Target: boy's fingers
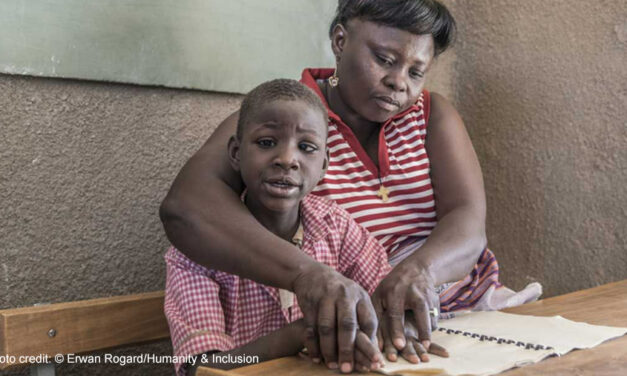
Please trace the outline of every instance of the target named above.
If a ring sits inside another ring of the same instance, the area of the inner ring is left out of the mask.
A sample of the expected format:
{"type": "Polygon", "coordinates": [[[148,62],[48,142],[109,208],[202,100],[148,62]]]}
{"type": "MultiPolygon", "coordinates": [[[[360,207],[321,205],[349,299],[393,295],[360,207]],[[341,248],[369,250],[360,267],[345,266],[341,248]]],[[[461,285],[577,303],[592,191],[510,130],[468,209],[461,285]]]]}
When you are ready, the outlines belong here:
{"type": "Polygon", "coordinates": [[[408,342],[406,346],[400,352],[402,357],[409,362],[412,363],[416,364],[420,362],[420,358],[417,355],[414,347],[412,343],[415,340],[411,339],[408,339],[408,342]]]}
{"type": "Polygon", "coordinates": [[[355,369],[359,372],[369,372],[372,367],[372,364],[369,358],[357,348],[355,348],[354,361],[355,359],[355,369]]]}
{"type": "Polygon", "coordinates": [[[413,340],[412,339],[412,344],[416,352],[416,353],[422,362],[429,362],[429,357],[425,348],[420,342],[413,340]]]}
{"type": "Polygon", "coordinates": [[[377,364],[383,362],[383,357],[376,345],[370,341],[370,340],[364,333],[360,331],[357,335],[355,343],[355,350],[360,352],[368,358],[371,364],[377,364]]]}
{"type": "Polygon", "coordinates": [[[435,355],[446,358],[450,357],[449,356],[449,354],[447,350],[443,347],[435,343],[431,343],[428,352],[435,355]]]}

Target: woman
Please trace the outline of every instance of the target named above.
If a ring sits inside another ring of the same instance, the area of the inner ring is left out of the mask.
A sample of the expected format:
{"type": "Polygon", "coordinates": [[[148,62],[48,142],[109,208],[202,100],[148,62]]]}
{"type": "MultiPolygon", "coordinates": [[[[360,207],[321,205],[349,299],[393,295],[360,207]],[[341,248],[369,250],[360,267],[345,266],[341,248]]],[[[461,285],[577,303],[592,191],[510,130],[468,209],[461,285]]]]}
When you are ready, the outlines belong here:
{"type": "Polygon", "coordinates": [[[371,300],[359,286],[328,268],[291,249],[292,245],[270,234],[246,210],[238,198],[244,188],[238,174],[230,168],[226,151],[227,139],[234,133],[238,116],[235,112],[219,126],[207,142],[183,167],[161,207],[161,214],[168,237],[176,247],[197,263],[277,287],[294,291],[304,314],[307,328],[307,347],[314,362],[323,359],[329,367],[348,372],[353,368],[353,343],[357,330],[362,330],[374,341],[379,316],[383,347],[389,359],[395,359],[397,350],[408,360],[415,362],[430,348],[430,332],[437,324],[438,310],[471,309],[478,305],[486,306],[486,299],[499,286],[497,261],[486,247],[485,226],[485,198],[479,163],[458,113],[443,97],[423,90],[426,75],[436,56],[449,46],[455,26],[454,20],[444,6],[433,0],[352,1],[340,0],[330,32],[332,48],[336,58],[336,70],[305,70],[302,81],[316,91],[329,109],[329,171],[315,193],[334,199],[386,246],[394,270],[381,282],[371,300]],[[406,338],[404,330],[405,310],[412,311],[415,333],[406,338]]]}

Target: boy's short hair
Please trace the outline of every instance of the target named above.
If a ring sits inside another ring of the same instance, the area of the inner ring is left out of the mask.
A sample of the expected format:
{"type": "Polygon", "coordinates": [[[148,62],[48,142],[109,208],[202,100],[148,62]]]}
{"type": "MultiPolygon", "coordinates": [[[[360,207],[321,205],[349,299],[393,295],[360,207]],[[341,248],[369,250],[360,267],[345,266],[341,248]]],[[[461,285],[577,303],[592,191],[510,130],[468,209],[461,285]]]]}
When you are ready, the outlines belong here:
{"type": "Polygon", "coordinates": [[[445,6],[436,0],[338,0],[336,13],[329,30],[329,35],[332,36],[333,30],[337,24],[344,24],[352,18],[358,18],[391,27],[407,31],[418,35],[431,34],[434,41],[434,57],[445,51],[452,42],[456,31],[456,24],[454,18],[445,6]]]}
{"type": "Polygon", "coordinates": [[[261,84],[256,87],[248,93],[241,104],[237,126],[236,136],[241,140],[242,131],[244,126],[260,107],[268,103],[278,100],[301,100],[322,113],[324,119],[327,119],[328,111],[316,93],[298,81],[290,79],[275,79],[261,84]]]}

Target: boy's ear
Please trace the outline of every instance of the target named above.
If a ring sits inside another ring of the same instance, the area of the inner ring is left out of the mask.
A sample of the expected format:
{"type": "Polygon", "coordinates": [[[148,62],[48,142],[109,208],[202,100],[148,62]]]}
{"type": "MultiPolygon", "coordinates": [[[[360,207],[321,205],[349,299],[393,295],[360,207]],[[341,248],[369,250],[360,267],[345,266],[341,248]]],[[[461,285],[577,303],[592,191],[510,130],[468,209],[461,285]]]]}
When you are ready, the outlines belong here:
{"type": "Polygon", "coordinates": [[[234,135],[229,139],[228,146],[228,155],[231,166],[235,171],[240,171],[240,154],[239,156],[240,148],[240,140],[234,135]]]}
{"type": "Polygon", "coordinates": [[[323,163],[323,168],[320,176],[320,180],[322,180],[327,172],[330,156],[328,147],[326,147],[326,152],[325,157],[323,163]]]}

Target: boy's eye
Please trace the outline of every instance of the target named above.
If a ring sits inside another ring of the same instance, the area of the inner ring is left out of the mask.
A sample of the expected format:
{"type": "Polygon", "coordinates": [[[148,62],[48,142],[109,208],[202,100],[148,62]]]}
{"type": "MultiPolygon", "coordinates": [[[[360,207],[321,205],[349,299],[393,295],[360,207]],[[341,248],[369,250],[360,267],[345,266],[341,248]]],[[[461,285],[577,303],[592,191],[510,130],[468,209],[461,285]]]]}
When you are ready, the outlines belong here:
{"type": "Polygon", "coordinates": [[[274,141],[270,139],[259,139],[261,140],[257,140],[257,144],[261,147],[264,148],[268,148],[272,147],[276,145],[275,141],[274,141]]]}
{"type": "Polygon", "coordinates": [[[301,143],[300,142],[299,147],[302,151],[309,153],[312,153],[319,149],[315,145],[308,143],[301,143]]]}
{"type": "Polygon", "coordinates": [[[424,77],[424,73],[418,70],[411,70],[410,72],[410,76],[413,78],[417,79],[422,78],[424,77]]]}

